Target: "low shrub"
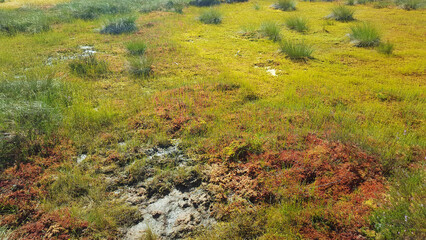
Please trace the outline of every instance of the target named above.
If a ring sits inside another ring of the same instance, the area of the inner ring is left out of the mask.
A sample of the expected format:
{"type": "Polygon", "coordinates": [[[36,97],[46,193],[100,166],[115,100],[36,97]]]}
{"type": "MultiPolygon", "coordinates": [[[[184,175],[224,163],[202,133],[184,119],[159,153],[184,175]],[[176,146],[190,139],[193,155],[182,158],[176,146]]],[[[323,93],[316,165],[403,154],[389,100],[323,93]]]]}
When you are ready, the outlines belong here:
{"type": "Polygon", "coordinates": [[[152,73],[152,59],[149,58],[145,56],[141,56],[143,57],[139,57],[130,59],[130,70],[129,70],[131,74],[137,77],[141,77],[145,78],[150,76],[152,73]]]}
{"type": "Polygon", "coordinates": [[[281,38],[280,32],[281,30],[278,24],[277,23],[268,21],[261,24],[259,31],[260,32],[262,36],[267,37],[271,40],[275,42],[275,41],[279,41],[281,38]]]}
{"type": "Polygon", "coordinates": [[[356,46],[361,47],[370,47],[377,46],[380,42],[380,35],[378,31],[375,27],[368,23],[365,23],[365,22],[351,27],[351,30],[350,37],[352,41],[356,46]]]}
{"type": "Polygon", "coordinates": [[[108,73],[108,65],[106,61],[101,60],[97,60],[97,58],[93,55],[89,55],[88,57],[84,57],[74,60],[68,64],[71,70],[71,72],[81,77],[86,77],[90,78],[101,77],[108,73]]]}
{"type": "Polygon", "coordinates": [[[274,8],[279,9],[283,11],[292,11],[296,10],[296,1],[292,0],[278,0],[278,1],[275,5],[274,3],[274,8]]]}
{"type": "Polygon", "coordinates": [[[294,16],[287,18],[285,21],[286,26],[290,29],[295,30],[299,32],[304,32],[308,31],[308,20],[305,18],[298,16],[294,16]]]}
{"type": "Polygon", "coordinates": [[[30,33],[32,34],[50,30],[50,25],[49,16],[41,11],[29,10],[22,9],[16,10],[0,10],[0,33],[4,33],[10,35],[14,35],[18,33],[30,33]]]}
{"type": "Polygon", "coordinates": [[[126,47],[130,54],[135,55],[144,55],[145,51],[146,51],[147,47],[146,43],[143,41],[134,41],[126,44],[126,47]]]}
{"type": "Polygon", "coordinates": [[[116,35],[125,33],[129,33],[137,31],[138,29],[135,22],[136,21],[136,17],[123,17],[117,19],[109,20],[104,26],[101,30],[100,33],[105,34],[111,34],[116,35]]]}
{"type": "Polygon", "coordinates": [[[222,14],[220,11],[210,8],[212,9],[210,9],[203,11],[199,17],[199,20],[204,23],[207,24],[220,24],[222,21],[222,14]]]}
{"type": "Polygon", "coordinates": [[[380,43],[377,48],[377,51],[380,53],[387,55],[392,55],[394,47],[394,45],[388,41],[385,43],[380,43]]]}
{"type": "Polygon", "coordinates": [[[353,16],[355,12],[356,11],[352,9],[342,5],[335,7],[331,9],[332,13],[326,18],[331,18],[337,20],[337,21],[346,22],[355,20],[353,16]]]}
{"type": "Polygon", "coordinates": [[[303,42],[299,42],[286,40],[281,42],[280,47],[281,52],[285,53],[290,59],[295,60],[305,60],[313,57],[311,57],[311,56],[313,52],[314,51],[312,47],[308,45],[303,42]]]}

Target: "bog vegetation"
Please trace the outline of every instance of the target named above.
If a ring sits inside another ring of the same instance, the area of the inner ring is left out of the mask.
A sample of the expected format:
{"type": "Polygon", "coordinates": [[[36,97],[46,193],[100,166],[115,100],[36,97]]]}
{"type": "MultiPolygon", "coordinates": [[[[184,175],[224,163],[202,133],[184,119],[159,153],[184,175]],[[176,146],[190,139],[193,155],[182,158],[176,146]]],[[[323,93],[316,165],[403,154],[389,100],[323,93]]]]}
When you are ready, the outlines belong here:
{"type": "MultiPolygon", "coordinates": [[[[246,1],[192,0],[0,0],[0,239],[123,239],[123,230],[142,222],[141,205],[125,200],[123,191],[134,188],[143,199],[159,199],[194,182],[212,198],[208,208],[217,223],[207,227],[195,227],[184,236],[190,239],[425,239],[426,219],[425,207],[426,107],[424,2],[415,0],[330,2],[279,0],[246,1]],[[147,154],[171,147],[173,142],[180,142],[178,147],[192,163],[185,168],[171,155],[163,162],[147,154]]],[[[162,235],[149,227],[139,238],[156,239],[162,235]]]]}

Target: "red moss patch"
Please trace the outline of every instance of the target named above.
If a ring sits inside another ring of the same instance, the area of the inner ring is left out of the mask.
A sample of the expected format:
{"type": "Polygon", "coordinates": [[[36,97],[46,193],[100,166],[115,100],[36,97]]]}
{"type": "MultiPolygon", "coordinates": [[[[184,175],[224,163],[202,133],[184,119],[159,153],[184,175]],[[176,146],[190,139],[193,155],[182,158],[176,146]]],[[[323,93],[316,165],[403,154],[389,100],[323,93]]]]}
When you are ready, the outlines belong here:
{"type": "Polygon", "coordinates": [[[47,213],[39,208],[40,199],[47,193],[42,183],[60,164],[69,159],[76,154],[70,141],[53,137],[50,141],[44,141],[40,144],[41,148],[37,155],[29,156],[26,162],[9,168],[0,174],[0,225],[7,226],[16,229],[14,233],[13,237],[17,239],[69,239],[71,232],[78,233],[88,226],[87,224],[71,217],[69,213],[65,210],[53,213],[47,213]]]}
{"type": "Polygon", "coordinates": [[[302,209],[294,221],[299,231],[304,237],[312,239],[349,239],[362,238],[358,229],[368,225],[367,218],[372,209],[366,202],[379,198],[384,190],[384,180],[379,159],[364,152],[355,146],[326,140],[314,134],[299,136],[292,131],[310,119],[302,114],[286,114],[278,109],[258,108],[254,105],[248,104],[241,89],[227,85],[215,84],[181,88],[159,93],[152,98],[152,102],[140,116],[130,122],[131,126],[143,134],[161,133],[173,138],[177,137],[197,142],[197,146],[191,146],[189,150],[208,160],[212,167],[209,173],[210,181],[209,188],[216,198],[216,216],[221,219],[225,219],[233,213],[275,204],[282,201],[293,202],[302,205],[302,209]],[[223,129],[212,128],[213,135],[204,136],[213,125],[220,123],[223,129]]]}

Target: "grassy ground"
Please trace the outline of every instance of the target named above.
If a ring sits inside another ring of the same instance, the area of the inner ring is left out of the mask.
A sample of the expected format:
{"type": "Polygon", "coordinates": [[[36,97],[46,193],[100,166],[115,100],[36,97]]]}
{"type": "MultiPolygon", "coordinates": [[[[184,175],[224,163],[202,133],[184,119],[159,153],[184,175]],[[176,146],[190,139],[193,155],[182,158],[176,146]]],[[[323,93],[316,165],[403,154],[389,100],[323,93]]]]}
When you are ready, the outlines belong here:
{"type": "MultiPolygon", "coordinates": [[[[119,235],[117,229],[138,218],[134,209],[117,201],[101,180],[107,172],[120,173],[123,157],[113,158],[114,153],[122,157],[142,145],[156,145],[173,138],[180,138],[187,153],[199,161],[199,165],[211,165],[211,170],[205,173],[210,179],[209,189],[216,199],[216,217],[223,222],[211,230],[200,233],[200,239],[293,238],[398,238],[397,232],[407,230],[403,237],[421,238],[424,234],[425,213],[421,206],[424,193],[424,162],[426,151],[425,55],[424,38],[426,34],[424,10],[407,11],[394,7],[378,9],[369,4],[355,6],[355,22],[341,22],[324,19],[338,3],[314,2],[298,2],[296,11],[286,12],[270,8],[273,0],[219,5],[215,7],[223,14],[222,23],[205,25],[197,19],[204,8],[190,6],[181,14],[172,11],[134,12],[138,29],[135,33],[116,35],[99,34],[99,30],[111,16],[103,15],[94,21],[52,19],[49,31],[33,34],[0,35],[0,70],[2,81],[27,81],[50,79],[59,82],[60,89],[52,88],[54,101],[43,98],[43,91],[38,95],[24,94],[18,90],[9,96],[0,91],[2,108],[7,109],[13,103],[31,106],[41,102],[45,109],[55,109],[56,116],[43,109],[46,119],[58,124],[52,129],[40,124],[36,126],[42,129],[33,136],[31,123],[15,120],[8,125],[11,115],[1,114],[0,132],[23,137],[19,142],[28,150],[19,157],[4,146],[1,164],[10,168],[2,172],[1,213],[7,219],[1,224],[12,229],[20,236],[41,236],[45,234],[56,234],[50,222],[59,222],[62,230],[55,236],[104,238],[119,235]],[[280,28],[282,40],[301,41],[315,48],[311,59],[296,61],[279,52],[279,44],[261,36],[258,31],[263,22],[276,22],[280,28]],[[382,43],[388,41],[394,44],[393,55],[384,55],[371,48],[356,48],[348,36],[351,27],[365,20],[380,30],[382,43]],[[102,76],[86,77],[72,73],[68,64],[84,52],[81,46],[94,46],[96,59],[107,62],[108,69],[102,76]],[[148,47],[145,55],[153,60],[151,77],[134,77],[128,70],[131,57],[126,48],[126,42],[144,40],[148,47]],[[304,17],[308,20],[309,31],[301,33],[288,29],[284,23],[287,18],[296,15],[304,17]],[[72,164],[72,159],[83,153],[91,157],[81,165],[72,164]],[[25,201],[12,200],[16,195],[25,196],[25,201]],[[118,142],[129,143],[126,149],[119,147],[118,142]],[[41,206],[35,209],[28,207],[42,201],[41,206]],[[110,208],[114,214],[104,214],[110,208]]],[[[0,2],[0,8],[14,8],[23,5],[18,1],[0,2]]],[[[55,2],[42,2],[41,7],[55,2]]]]}

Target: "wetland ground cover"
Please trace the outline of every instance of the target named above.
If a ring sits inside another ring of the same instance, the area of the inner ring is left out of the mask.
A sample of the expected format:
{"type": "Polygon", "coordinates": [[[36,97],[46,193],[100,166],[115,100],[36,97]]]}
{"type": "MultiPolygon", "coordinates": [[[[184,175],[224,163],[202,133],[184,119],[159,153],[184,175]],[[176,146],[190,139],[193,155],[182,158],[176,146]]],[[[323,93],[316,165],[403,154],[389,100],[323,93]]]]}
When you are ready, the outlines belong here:
{"type": "Polygon", "coordinates": [[[194,1],[126,0],[118,1],[0,0],[0,239],[144,239],[167,238],[212,239],[425,239],[425,188],[426,128],[425,71],[426,63],[424,2],[416,1],[297,2],[293,1],[194,1]],[[144,219],[152,224],[164,222],[162,226],[143,227],[144,219]],[[166,200],[172,203],[160,210],[166,200]]]}

